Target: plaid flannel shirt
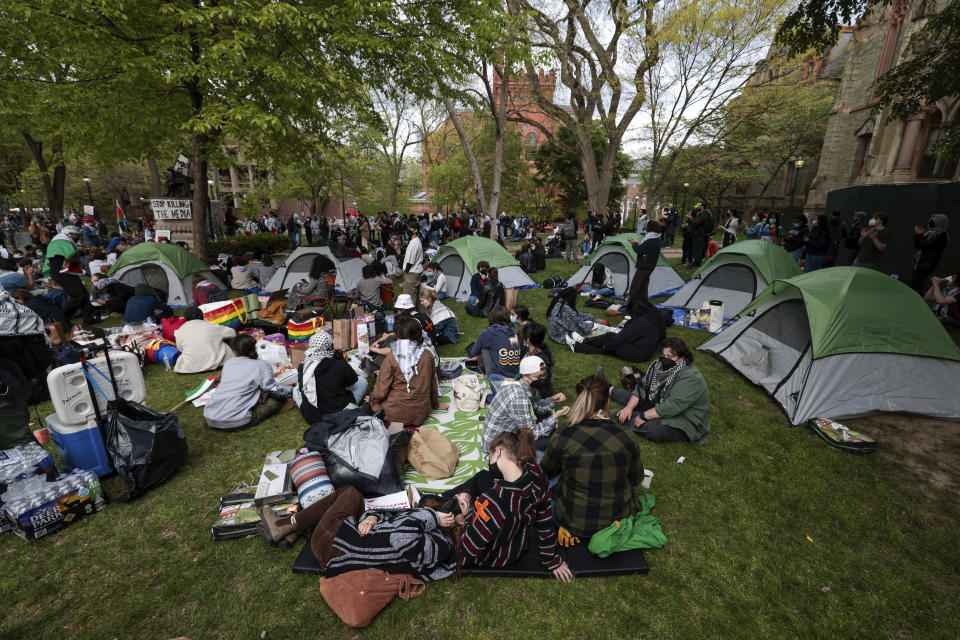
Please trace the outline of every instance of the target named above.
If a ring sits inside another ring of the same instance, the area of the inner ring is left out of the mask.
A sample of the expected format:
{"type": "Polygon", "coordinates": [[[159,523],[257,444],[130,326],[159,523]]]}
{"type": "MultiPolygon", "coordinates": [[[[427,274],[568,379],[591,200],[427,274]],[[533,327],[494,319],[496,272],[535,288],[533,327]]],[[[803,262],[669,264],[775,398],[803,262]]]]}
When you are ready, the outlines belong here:
{"type": "Polygon", "coordinates": [[[538,422],[533,412],[532,393],[523,381],[504,381],[489,407],[484,420],[482,439],[482,450],[484,454],[489,453],[490,445],[499,434],[505,432],[515,432],[521,428],[528,428],[532,430],[535,439],[549,435],[556,427],[556,420],[552,415],[538,422]]]}
{"type": "Polygon", "coordinates": [[[622,425],[614,421],[594,419],[563,427],[552,437],[541,462],[541,467],[548,478],[562,473],[561,481],[554,489],[556,519],[575,534],[592,535],[619,519],[629,516],[637,510],[637,500],[633,488],[643,480],[643,467],[636,438],[628,425],[622,425]]]}

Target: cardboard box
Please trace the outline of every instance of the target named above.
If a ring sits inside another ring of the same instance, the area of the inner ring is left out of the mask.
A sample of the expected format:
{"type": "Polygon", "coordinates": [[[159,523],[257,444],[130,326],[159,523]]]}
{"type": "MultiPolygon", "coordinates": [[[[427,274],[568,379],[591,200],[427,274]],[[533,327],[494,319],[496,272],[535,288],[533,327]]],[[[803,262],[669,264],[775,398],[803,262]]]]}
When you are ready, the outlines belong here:
{"type": "Polygon", "coordinates": [[[298,343],[290,345],[289,353],[292,366],[296,369],[305,359],[305,353],[308,348],[308,343],[298,343]]]}

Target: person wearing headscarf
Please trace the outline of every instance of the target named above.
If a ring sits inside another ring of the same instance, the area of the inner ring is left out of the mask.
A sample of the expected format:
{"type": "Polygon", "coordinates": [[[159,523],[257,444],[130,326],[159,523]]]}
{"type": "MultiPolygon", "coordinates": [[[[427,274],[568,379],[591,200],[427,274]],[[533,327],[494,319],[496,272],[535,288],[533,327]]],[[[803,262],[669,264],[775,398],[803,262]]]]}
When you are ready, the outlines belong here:
{"type": "Polygon", "coordinates": [[[945,214],[935,214],[930,217],[927,230],[915,225],[913,243],[915,249],[913,274],[910,287],[924,296],[926,282],[932,272],[936,269],[942,255],[949,240],[948,230],[950,222],[945,214]]]}
{"type": "Polygon", "coordinates": [[[352,367],[333,348],[333,339],[326,331],[320,331],[312,336],[305,354],[304,362],[299,365],[297,383],[293,393],[294,402],[299,406],[301,413],[308,424],[320,421],[324,415],[340,411],[352,403],[359,405],[367,388],[366,378],[360,378],[352,367]]]}
{"type": "Polygon", "coordinates": [[[373,410],[385,410],[385,421],[420,426],[433,410],[440,407],[435,361],[423,338],[423,329],[416,319],[408,315],[397,315],[394,330],[396,338],[379,371],[374,389],[368,399],[373,410]]]}

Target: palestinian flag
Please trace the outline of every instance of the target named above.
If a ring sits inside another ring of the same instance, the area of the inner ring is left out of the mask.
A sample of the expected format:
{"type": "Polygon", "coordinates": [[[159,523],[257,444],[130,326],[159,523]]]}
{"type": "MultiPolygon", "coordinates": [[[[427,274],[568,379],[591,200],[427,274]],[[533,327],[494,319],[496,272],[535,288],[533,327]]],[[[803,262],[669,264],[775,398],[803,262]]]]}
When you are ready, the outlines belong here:
{"type": "Polygon", "coordinates": [[[120,205],[118,200],[115,200],[116,208],[116,213],[117,223],[119,230],[123,233],[129,233],[129,224],[124,212],[120,205]]]}
{"type": "Polygon", "coordinates": [[[221,373],[217,373],[217,374],[206,377],[200,385],[188,392],[185,402],[191,402],[196,399],[201,397],[216,385],[221,373]]]}

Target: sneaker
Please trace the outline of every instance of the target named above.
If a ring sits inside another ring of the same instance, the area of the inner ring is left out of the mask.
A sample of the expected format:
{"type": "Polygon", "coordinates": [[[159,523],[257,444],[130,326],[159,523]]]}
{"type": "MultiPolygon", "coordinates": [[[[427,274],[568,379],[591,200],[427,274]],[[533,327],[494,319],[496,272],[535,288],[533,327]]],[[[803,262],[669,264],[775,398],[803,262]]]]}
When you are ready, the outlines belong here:
{"type": "Polygon", "coordinates": [[[576,343],[579,343],[584,341],[584,337],[580,334],[576,332],[571,332],[570,336],[572,340],[576,343]]]}
{"type": "Polygon", "coordinates": [[[568,334],[564,336],[566,343],[572,352],[574,352],[577,341],[573,339],[572,335],[568,334]]]}

